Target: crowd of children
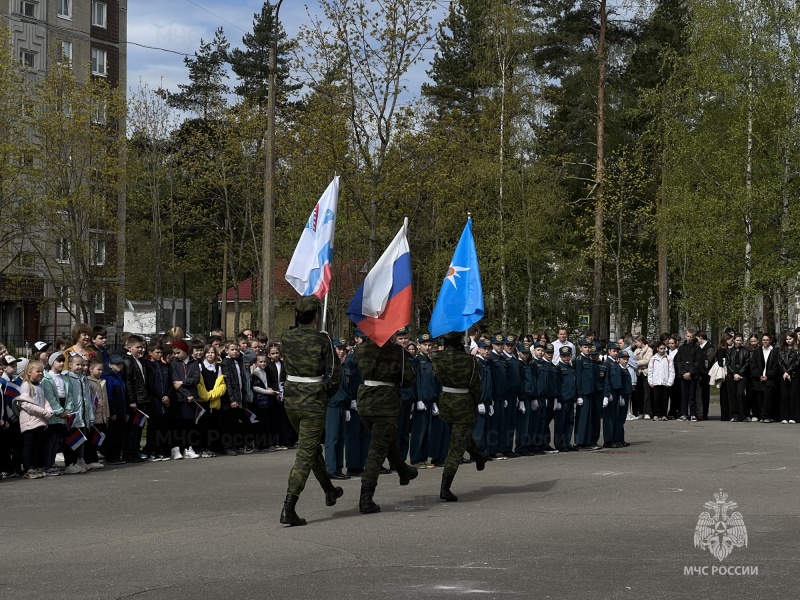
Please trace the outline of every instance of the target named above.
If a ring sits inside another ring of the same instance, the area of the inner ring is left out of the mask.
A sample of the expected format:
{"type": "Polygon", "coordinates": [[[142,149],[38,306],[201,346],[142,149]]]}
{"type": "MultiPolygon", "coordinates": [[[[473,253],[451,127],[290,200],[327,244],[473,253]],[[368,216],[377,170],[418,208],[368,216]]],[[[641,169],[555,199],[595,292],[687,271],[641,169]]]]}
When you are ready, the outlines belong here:
{"type": "Polygon", "coordinates": [[[122,348],[108,349],[106,328],[79,324],[72,328],[71,339],[59,338],[55,343],[37,342],[32,357],[17,359],[0,343],[0,395],[0,477],[34,479],[65,474],[79,474],[108,465],[215,457],[219,452],[233,456],[261,451],[286,450],[297,442],[283,408],[282,392],[285,379],[279,343],[267,344],[266,338],[254,338],[248,329],[232,340],[225,340],[220,330],[212,333],[208,340],[198,337],[186,340],[180,327],[147,342],[139,335],[124,334],[122,348]]]}

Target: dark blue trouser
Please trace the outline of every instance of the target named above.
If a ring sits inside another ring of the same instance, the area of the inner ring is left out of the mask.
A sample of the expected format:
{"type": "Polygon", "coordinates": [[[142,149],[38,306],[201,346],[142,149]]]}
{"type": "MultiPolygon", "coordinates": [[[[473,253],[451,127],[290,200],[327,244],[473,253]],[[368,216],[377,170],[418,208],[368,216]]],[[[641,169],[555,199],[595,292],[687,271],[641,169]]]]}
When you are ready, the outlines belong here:
{"type": "Polygon", "coordinates": [[[422,462],[427,462],[429,455],[429,432],[430,410],[425,410],[421,411],[415,409],[411,415],[411,438],[409,450],[410,452],[410,462],[414,464],[422,462]]]}
{"type": "Polygon", "coordinates": [[[603,398],[604,397],[602,393],[595,393],[592,398],[591,423],[591,436],[590,445],[598,445],[601,431],[601,422],[603,398]]]}
{"type": "Polygon", "coordinates": [[[429,454],[432,460],[437,461],[444,461],[448,454],[450,438],[450,425],[442,420],[440,416],[435,416],[431,415],[429,422],[429,454]]]}
{"type": "Polygon", "coordinates": [[[370,441],[370,431],[363,425],[358,412],[354,410],[350,410],[351,417],[350,421],[345,423],[345,444],[346,464],[348,469],[354,469],[363,470],[366,464],[370,441]]]}
{"type": "Polygon", "coordinates": [[[546,402],[545,412],[543,413],[544,421],[540,426],[542,427],[542,444],[544,449],[550,448],[552,439],[550,426],[554,419],[554,412],[555,398],[548,398],[546,402]]]}
{"type": "Polygon", "coordinates": [[[397,425],[397,445],[404,462],[408,457],[409,453],[409,441],[411,430],[411,419],[413,408],[415,403],[412,401],[402,400],[397,425]]]}
{"type": "Polygon", "coordinates": [[[490,418],[487,413],[486,443],[487,453],[491,455],[496,454],[501,452],[504,418],[505,410],[503,406],[504,400],[495,398],[493,406],[494,408],[494,413],[490,418]]]}
{"type": "Polygon", "coordinates": [[[516,433],[516,445],[514,449],[517,452],[530,450],[531,442],[531,437],[529,432],[531,415],[531,406],[529,401],[525,399],[520,399],[517,409],[516,421],[515,425],[516,433]],[[519,412],[520,405],[524,405],[525,409],[525,414],[519,412]]]}
{"type": "Polygon", "coordinates": [[[556,449],[561,451],[565,450],[573,444],[571,442],[574,424],[575,400],[569,400],[567,401],[560,401],[561,406],[560,410],[555,411],[554,440],[556,449]]]}
{"type": "Polygon", "coordinates": [[[609,398],[609,403],[607,407],[603,409],[603,435],[604,443],[608,444],[621,441],[617,439],[617,431],[619,400],[619,393],[614,390],[609,398]]]}
{"type": "Polygon", "coordinates": [[[325,440],[325,447],[324,451],[326,467],[328,473],[340,473],[344,465],[344,451],[346,432],[345,408],[341,407],[333,408],[329,406],[326,413],[325,440]]]}
{"type": "Polygon", "coordinates": [[[689,417],[692,416],[702,415],[702,405],[697,406],[696,394],[697,382],[693,379],[688,380],[681,378],[680,380],[681,398],[681,404],[680,415],[689,417]]]}
{"type": "Polygon", "coordinates": [[[624,428],[627,417],[627,413],[628,405],[630,401],[630,397],[624,398],[623,396],[624,406],[619,406],[619,398],[617,401],[617,408],[616,413],[617,419],[617,423],[615,428],[616,442],[625,442],[625,433],[624,428]]]}
{"type": "Polygon", "coordinates": [[[542,449],[541,422],[544,419],[545,411],[544,407],[545,401],[541,400],[536,400],[538,408],[534,411],[533,406],[533,400],[529,405],[530,409],[528,423],[529,421],[528,429],[529,445],[528,450],[540,451],[542,449]]]}
{"type": "Polygon", "coordinates": [[[579,446],[586,446],[591,445],[592,419],[593,394],[582,396],[583,404],[577,407],[575,434],[575,444],[579,446]]]}
{"type": "Polygon", "coordinates": [[[508,453],[512,451],[516,426],[516,418],[518,410],[516,397],[508,400],[508,405],[504,412],[504,435],[502,445],[500,452],[504,453],[508,453]]]}
{"type": "Polygon", "coordinates": [[[489,406],[486,406],[487,413],[482,415],[476,412],[476,420],[472,428],[473,438],[477,447],[481,453],[486,453],[486,434],[488,414],[489,406]]]}

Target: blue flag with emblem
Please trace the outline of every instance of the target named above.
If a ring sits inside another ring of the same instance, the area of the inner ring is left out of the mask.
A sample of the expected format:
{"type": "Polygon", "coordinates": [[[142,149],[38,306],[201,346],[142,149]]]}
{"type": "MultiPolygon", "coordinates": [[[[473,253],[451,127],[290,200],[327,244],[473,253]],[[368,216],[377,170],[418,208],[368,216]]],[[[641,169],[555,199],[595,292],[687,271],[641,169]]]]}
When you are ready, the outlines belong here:
{"type": "Polygon", "coordinates": [[[453,331],[465,331],[484,316],[484,301],[476,248],[472,231],[471,217],[467,222],[443,282],[429,325],[429,332],[434,338],[453,331]]]}

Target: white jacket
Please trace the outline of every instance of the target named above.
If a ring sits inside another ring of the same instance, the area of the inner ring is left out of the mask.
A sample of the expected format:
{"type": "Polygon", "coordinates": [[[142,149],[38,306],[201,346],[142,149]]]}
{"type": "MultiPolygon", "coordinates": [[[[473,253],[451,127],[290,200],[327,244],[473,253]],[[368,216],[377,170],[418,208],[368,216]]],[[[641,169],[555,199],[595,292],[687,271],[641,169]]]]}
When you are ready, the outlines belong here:
{"type": "Polygon", "coordinates": [[[660,385],[669,387],[673,384],[675,377],[675,373],[673,361],[666,355],[662,356],[655,354],[650,360],[647,367],[648,383],[652,386],[660,385]]]}

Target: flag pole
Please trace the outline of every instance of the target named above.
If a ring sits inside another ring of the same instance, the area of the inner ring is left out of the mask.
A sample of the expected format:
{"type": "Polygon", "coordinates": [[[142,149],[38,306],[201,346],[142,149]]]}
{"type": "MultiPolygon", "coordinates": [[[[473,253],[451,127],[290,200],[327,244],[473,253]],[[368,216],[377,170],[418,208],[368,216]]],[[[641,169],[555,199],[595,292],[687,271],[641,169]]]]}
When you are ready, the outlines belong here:
{"type": "MultiPolygon", "coordinates": [[[[328,299],[329,289],[324,296],[323,307],[323,314],[322,318],[321,331],[326,331],[327,319],[328,299]]],[[[337,223],[334,223],[331,235],[331,248],[334,248],[334,243],[336,227],[337,223]]],[[[335,170],[334,171],[334,181],[338,176],[335,170]]],[[[331,269],[333,264],[333,258],[331,255],[331,269]]],[[[337,205],[338,203],[338,189],[337,191],[337,205]]],[[[333,277],[331,277],[331,286],[333,281],[333,277]]],[[[338,209],[337,211],[337,221],[338,219],[338,209]]]]}

